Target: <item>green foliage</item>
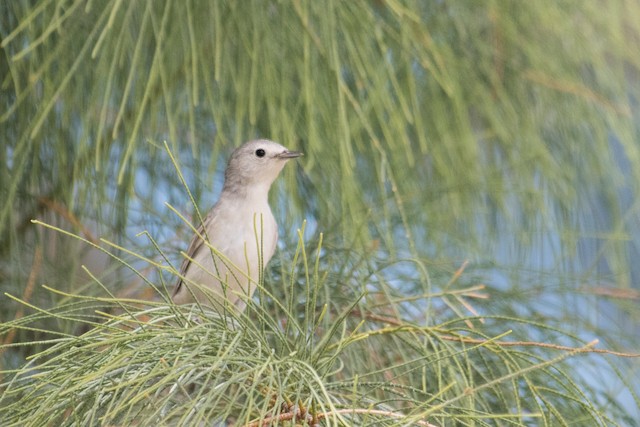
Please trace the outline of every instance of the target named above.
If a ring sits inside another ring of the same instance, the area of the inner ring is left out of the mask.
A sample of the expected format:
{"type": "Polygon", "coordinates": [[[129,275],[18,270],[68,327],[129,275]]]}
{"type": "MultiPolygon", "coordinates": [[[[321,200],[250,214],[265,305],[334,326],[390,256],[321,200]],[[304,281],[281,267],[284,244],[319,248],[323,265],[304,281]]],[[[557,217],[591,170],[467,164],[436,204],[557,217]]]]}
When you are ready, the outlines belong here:
{"type": "MultiPolygon", "coordinates": [[[[328,425],[577,425],[610,425],[625,419],[600,410],[596,395],[582,387],[567,358],[580,357],[583,367],[596,361],[586,356],[593,346],[545,326],[512,318],[453,318],[431,326],[421,326],[384,313],[424,307],[424,303],[455,295],[455,290],[439,295],[423,294],[410,303],[381,298],[375,286],[361,295],[356,291],[343,294],[343,298],[326,301],[320,296],[334,290],[334,284],[323,279],[327,267],[319,245],[308,254],[301,239],[292,269],[261,289],[261,304],[250,303],[246,312],[215,313],[201,308],[77,296],[54,311],[38,313],[4,325],[0,332],[28,328],[40,317],[88,323],[92,329],[80,336],[60,335],[48,342],[51,346],[35,355],[26,365],[14,371],[6,371],[0,410],[4,425],[184,425],[236,423],[240,425],[291,425],[295,422],[328,425]],[[525,326],[547,337],[568,339],[576,348],[519,342],[507,339],[513,331],[491,332],[507,324],[515,329],[525,326]],[[95,311],[95,320],[80,314],[79,309],[95,311]],[[277,295],[284,289],[290,289],[287,297],[277,295]]],[[[360,282],[364,270],[355,268],[352,279],[360,282]]]]}
{"type": "Polygon", "coordinates": [[[498,0],[479,2],[390,0],[370,2],[294,0],[210,1],[29,0],[0,2],[0,311],[5,379],[0,411],[18,408],[35,423],[56,407],[60,423],[100,420],[116,423],[194,420],[213,414],[246,422],[287,413],[299,401],[313,413],[329,413],[328,424],[432,422],[438,425],[560,425],[623,425],[639,415],[637,363],[570,350],[600,337],[598,347],[638,353],[638,281],[640,150],[639,139],[640,56],[634,47],[640,38],[640,5],[634,0],[587,0],[518,2],[498,0]],[[206,209],[220,187],[220,170],[232,147],[259,135],[305,152],[304,161],[287,169],[270,196],[281,227],[280,254],[271,263],[260,299],[234,329],[208,314],[152,304],[143,308],[131,301],[160,299],[173,282],[171,274],[192,232],[180,217],[197,218],[193,203],[206,209]],[[309,265],[295,261],[295,227],[307,218],[309,237],[324,233],[323,250],[313,247],[309,265]],[[167,141],[193,197],[190,201],[163,142],[167,141]],[[201,349],[208,355],[192,370],[172,363],[183,358],[193,361],[201,349]],[[486,341],[512,331],[505,339],[536,344],[511,347],[486,341]],[[86,393],[88,400],[80,403],[70,390],[86,393]],[[66,232],[33,225],[33,218],[66,232]],[[106,323],[102,312],[117,308],[106,323]],[[469,259],[464,275],[456,270],[469,259]]]}

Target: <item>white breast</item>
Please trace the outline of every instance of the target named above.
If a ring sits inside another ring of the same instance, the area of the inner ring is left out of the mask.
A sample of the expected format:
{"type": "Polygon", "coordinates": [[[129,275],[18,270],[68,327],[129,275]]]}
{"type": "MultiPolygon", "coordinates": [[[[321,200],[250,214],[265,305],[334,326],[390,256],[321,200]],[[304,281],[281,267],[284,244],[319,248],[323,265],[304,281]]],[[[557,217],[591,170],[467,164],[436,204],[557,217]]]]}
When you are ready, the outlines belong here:
{"type": "MultiPolygon", "coordinates": [[[[243,310],[245,304],[244,301],[253,295],[260,277],[260,272],[267,264],[274,254],[277,241],[277,225],[269,206],[266,202],[250,206],[245,204],[218,206],[214,207],[211,218],[206,227],[206,232],[211,247],[204,245],[193,255],[193,260],[184,274],[187,281],[183,281],[182,288],[187,284],[201,303],[209,305],[208,301],[218,304],[223,302],[222,294],[231,303],[243,310]],[[200,292],[195,285],[200,285],[214,292],[200,292]]],[[[181,303],[194,301],[188,289],[181,289],[174,297],[174,302],[181,303]]]]}

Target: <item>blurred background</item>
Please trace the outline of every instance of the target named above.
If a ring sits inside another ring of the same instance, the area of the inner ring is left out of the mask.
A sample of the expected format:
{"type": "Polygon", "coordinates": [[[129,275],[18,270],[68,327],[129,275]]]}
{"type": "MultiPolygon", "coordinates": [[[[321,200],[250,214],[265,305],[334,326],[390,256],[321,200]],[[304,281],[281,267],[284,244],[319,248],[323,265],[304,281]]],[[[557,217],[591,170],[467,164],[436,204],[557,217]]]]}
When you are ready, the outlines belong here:
{"type": "MultiPolygon", "coordinates": [[[[67,298],[43,288],[43,284],[70,294],[105,295],[105,290],[82,269],[83,265],[116,296],[158,300],[160,295],[132,270],[87,243],[32,223],[34,218],[76,234],[127,261],[150,282],[172,285],[171,275],[128,254],[129,250],[165,265],[178,264],[193,232],[169,206],[195,222],[195,210],[178,175],[179,168],[199,208],[206,212],[220,193],[224,165],[233,148],[250,138],[269,138],[306,154],[299,162],[289,164],[272,190],[271,199],[280,227],[280,249],[271,265],[273,275],[290,261],[304,220],[304,237],[313,242],[323,233],[330,285],[343,286],[344,265],[366,265],[357,290],[382,289],[410,302],[413,295],[487,286],[461,297],[409,303],[402,317],[423,324],[436,324],[450,318],[472,315],[516,318],[559,328],[586,342],[599,338],[598,348],[640,353],[640,105],[640,3],[635,0],[514,2],[400,1],[189,1],[43,0],[0,3],[0,321],[16,320],[32,311],[6,294],[48,310],[67,298]]],[[[640,363],[635,359],[594,360],[581,374],[607,402],[633,418],[639,414],[640,363]]],[[[16,347],[1,354],[4,369],[20,366],[34,348],[16,347]]],[[[47,333],[38,329],[5,335],[4,344],[41,340],[47,333]]],[[[519,323],[515,335],[522,340],[546,340],[519,323]]],[[[60,321],[46,327],[79,334],[76,325],[60,321]]],[[[509,329],[508,319],[498,329],[509,329]]]]}

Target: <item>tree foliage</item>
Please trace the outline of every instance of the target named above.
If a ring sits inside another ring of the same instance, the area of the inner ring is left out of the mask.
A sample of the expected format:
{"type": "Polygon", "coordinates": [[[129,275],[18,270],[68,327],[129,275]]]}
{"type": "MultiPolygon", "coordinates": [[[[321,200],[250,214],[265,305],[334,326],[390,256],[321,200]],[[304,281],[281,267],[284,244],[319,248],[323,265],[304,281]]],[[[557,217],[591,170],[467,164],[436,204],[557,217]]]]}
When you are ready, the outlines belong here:
{"type": "MultiPolygon", "coordinates": [[[[297,375],[293,389],[275,387],[278,405],[293,395],[324,406],[315,413],[353,408],[400,411],[413,420],[537,424],[523,414],[541,413],[546,421],[562,420],[569,425],[581,408],[588,413],[590,423],[623,424],[626,416],[639,415],[637,389],[624,382],[638,376],[638,364],[588,355],[588,367],[605,366],[608,378],[620,377],[610,389],[569,363],[596,336],[600,347],[637,353],[640,54],[631,48],[640,40],[640,5],[633,1],[4,1],[0,6],[0,301],[6,391],[34,386],[26,378],[40,368],[23,364],[26,356],[37,353],[43,376],[62,384],[74,370],[56,354],[111,368],[126,382],[114,386],[110,408],[125,409],[113,422],[133,419],[147,385],[160,400],[174,399],[161,384],[181,384],[180,370],[127,383],[126,377],[152,368],[147,363],[159,363],[151,346],[176,324],[183,325],[191,340],[184,354],[198,351],[198,334],[234,339],[233,355],[256,363],[241,374],[246,387],[226,410],[245,421],[268,416],[249,405],[236,412],[238,401],[269,406],[254,370],[267,369],[269,381],[282,381],[276,366],[285,366],[297,375]],[[150,326],[136,332],[116,328],[120,317],[104,325],[93,298],[112,308],[120,298],[161,299],[191,231],[175,212],[190,218],[195,210],[178,175],[181,173],[201,211],[220,189],[220,169],[232,147],[254,137],[268,137],[307,154],[297,167],[288,168],[271,196],[282,229],[279,259],[273,261],[263,289],[272,295],[243,322],[245,332],[226,331],[212,320],[190,321],[179,308],[146,308],[150,326]],[[343,368],[320,369],[319,360],[304,352],[304,338],[326,335],[314,328],[278,335],[282,325],[259,326],[267,317],[310,325],[321,319],[330,331],[334,323],[343,329],[327,338],[343,368]],[[294,262],[296,230],[306,218],[306,238],[324,240],[317,270],[294,262]],[[513,341],[555,344],[530,351],[489,343],[511,330],[513,341]],[[117,365],[96,343],[127,348],[117,365]],[[32,218],[71,232],[83,241],[31,222],[32,218]],[[140,353],[140,371],[118,370],[140,353]],[[315,289],[317,306],[308,306],[304,289],[315,289]],[[7,386],[17,367],[23,386],[7,386]],[[613,389],[623,388],[626,399],[621,404],[613,389]],[[455,345],[441,336],[466,338],[455,345]]],[[[90,373],[79,374],[73,390],[103,390],[90,373]]],[[[190,389],[200,397],[212,382],[200,375],[190,389]]],[[[77,407],[74,401],[53,392],[59,408],[77,407]]],[[[51,386],[15,399],[46,398],[51,386]]],[[[187,336],[186,331],[165,342],[168,347],[187,336]]]]}

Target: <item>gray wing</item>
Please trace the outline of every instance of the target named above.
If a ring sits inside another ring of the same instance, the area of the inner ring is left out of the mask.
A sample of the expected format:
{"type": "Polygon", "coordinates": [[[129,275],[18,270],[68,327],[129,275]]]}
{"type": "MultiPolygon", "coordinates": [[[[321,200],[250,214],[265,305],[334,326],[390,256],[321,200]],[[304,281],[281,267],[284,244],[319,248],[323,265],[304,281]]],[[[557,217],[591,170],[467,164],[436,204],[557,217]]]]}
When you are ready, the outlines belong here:
{"type": "Polygon", "coordinates": [[[202,224],[198,228],[189,245],[186,252],[187,256],[183,260],[179,269],[180,275],[178,278],[172,297],[176,296],[180,290],[183,283],[181,277],[185,277],[188,270],[191,264],[191,260],[195,258],[196,254],[204,247],[204,240],[211,237],[205,235],[205,225],[208,225],[212,221],[213,213],[213,208],[204,219],[202,224]]]}

